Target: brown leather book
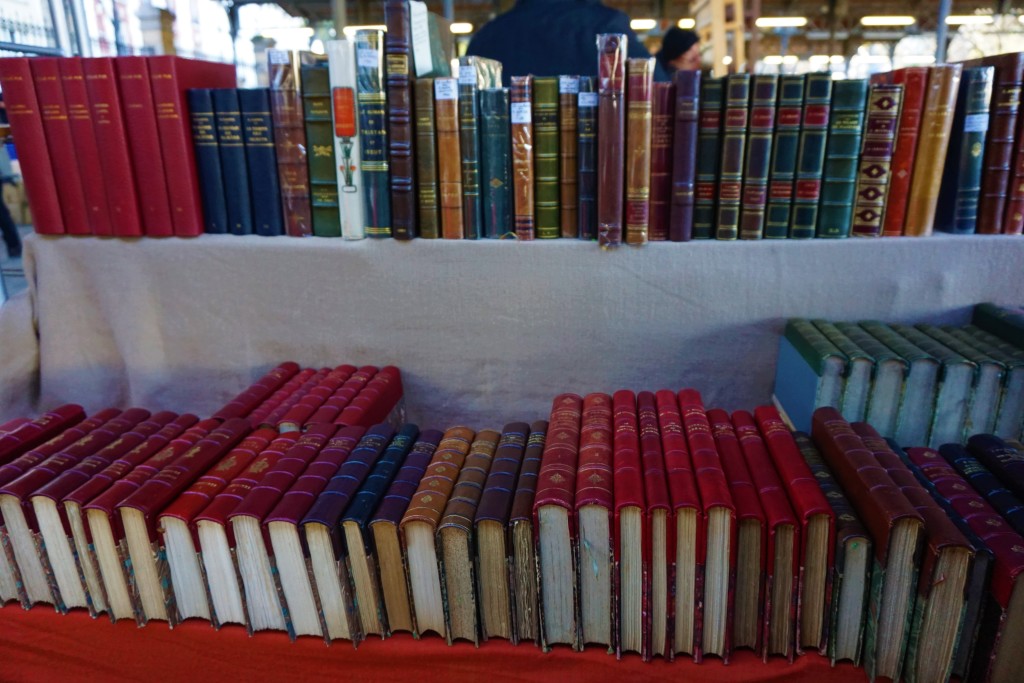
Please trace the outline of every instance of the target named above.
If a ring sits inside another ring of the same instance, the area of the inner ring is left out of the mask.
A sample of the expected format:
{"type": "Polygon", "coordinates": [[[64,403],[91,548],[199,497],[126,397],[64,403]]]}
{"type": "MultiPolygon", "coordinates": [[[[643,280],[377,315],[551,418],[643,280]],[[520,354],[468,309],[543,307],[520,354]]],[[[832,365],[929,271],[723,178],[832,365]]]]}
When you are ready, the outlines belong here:
{"type": "Polygon", "coordinates": [[[579,82],[579,76],[560,76],[559,81],[559,112],[560,196],[560,214],[561,236],[565,238],[574,238],[578,236],[577,150],[577,125],[579,82]]]}
{"type": "Polygon", "coordinates": [[[462,176],[459,126],[458,91],[458,78],[437,78],[434,82],[438,172],[438,182],[441,228],[443,239],[460,239],[464,238],[463,227],[462,176]]]}
{"type": "Polygon", "coordinates": [[[535,536],[532,512],[541,461],[545,445],[549,421],[539,420],[532,423],[515,489],[509,518],[508,545],[512,548],[511,591],[514,608],[513,643],[524,639],[540,641],[537,563],[534,540],[535,536]]]}
{"type": "Polygon", "coordinates": [[[523,240],[531,240],[535,238],[536,229],[534,199],[534,170],[532,116],[532,76],[511,76],[511,100],[510,111],[513,183],[513,208],[516,236],[523,240]]]}
{"type": "Polygon", "coordinates": [[[416,171],[418,206],[419,236],[423,238],[440,238],[440,223],[438,209],[437,163],[434,100],[434,78],[424,78],[415,80],[416,171]]]}
{"type": "Polygon", "coordinates": [[[598,39],[598,148],[597,187],[598,239],[600,247],[614,247],[622,244],[623,214],[623,194],[624,182],[626,101],[625,97],[627,37],[621,34],[599,34],[598,39]]]}
{"type": "Polygon", "coordinates": [[[638,58],[627,60],[627,111],[625,192],[626,196],[625,218],[626,244],[647,244],[650,219],[650,189],[653,75],[654,58],[638,58]]]}

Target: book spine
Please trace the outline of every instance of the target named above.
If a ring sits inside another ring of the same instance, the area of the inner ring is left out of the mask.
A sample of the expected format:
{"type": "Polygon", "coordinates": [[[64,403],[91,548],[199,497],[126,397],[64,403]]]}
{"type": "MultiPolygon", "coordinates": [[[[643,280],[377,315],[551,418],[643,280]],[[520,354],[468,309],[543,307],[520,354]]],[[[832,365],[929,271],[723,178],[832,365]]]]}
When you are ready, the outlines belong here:
{"type": "Polygon", "coordinates": [[[370,518],[389,487],[396,473],[405,461],[413,447],[418,433],[418,428],[411,424],[404,424],[396,433],[353,498],[341,521],[354,521],[365,530],[370,518]]]}
{"type": "Polygon", "coordinates": [[[969,451],[958,444],[944,444],[938,449],[943,458],[970,484],[973,490],[978,492],[985,500],[994,509],[1019,533],[1024,534],[1024,509],[1019,498],[994,474],[969,451]]]}
{"type": "Polygon", "coordinates": [[[311,214],[314,235],[326,237],[341,237],[341,229],[332,119],[332,98],[327,65],[302,66],[301,72],[303,109],[305,125],[310,192],[311,214]]]}
{"type": "Polygon", "coordinates": [[[204,229],[207,234],[222,234],[227,232],[228,221],[227,212],[227,201],[224,190],[214,108],[210,89],[189,89],[188,102],[192,127],[192,136],[203,205],[204,229]]]}
{"type": "Polygon", "coordinates": [[[474,435],[473,431],[464,427],[453,427],[446,431],[422,477],[418,488],[411,498],[401,522],[402,527],[413,521],[425,522],[435,531],[440,520],[471,446],[474,435]]]}
{"type": "Polygon", "coordinates": [[[981,192],[977,225],[977,233],[982,234],[1001,234],[1003,230],[1003,218],[1007,205],[1007,196],[1011,182],[1013,146],[1019,113],[1023,73],[1016,68],[1008,69],[1004,66],[997,71],[997,80],[993,88],[990,110],[991,118],[986,140],[981,192]]]}
{"type": "Polygon", "coordinates": [[[0,438],[0,466],[59,435],[66,429],[73,426],[85,418],[85,413],[82,407],[76,404],[65,404],[48,412],[33,420],[20,418],[4,424],[0,438]]]}
{"type": "Polygon", "coordinates": [[[903,230],[922,120],[925,95],[928,84],[928,67],[910,67],[893,72],[893,83],[905,85],[890,175],[890,185],[885,208],[882,235],[887,236],[899,236],[903,234],[903,230]]]}
{"type": "Polygon", "coordinates": [[[536,228],[534,198],[534,174],[532,108],[532,88],[533,80],[531,76],[512,76],[510,92],[511,151],[512,161],[513,185],[514,227],[517,238],[523,240],[531,240],[535,238],[536,228]]]}
{"type": "Polygon", "coordinates": [[[893,156],[900,121],[899,117],[904,88],[904,84],[871,84],[857,176],[856,196],[852,219],[851,233],[855,236],[866,237],[877,237],[882,235],[884,214],[887,210],[887,202],[893,167],[893,156]]]}
{"type": "Polygon", "coordinates": [[[534,78],[532,112],[534,139],[535,193],[535,207],[536,237],[542,239],[556,238],[560,236],[559,183],[559,132],[558,128],[559,106],[558,79],[553,77],[546,78],[534,78]]]}
{"type": "Polygon", "coordinates": [[[373,515],[370,523],[383,522],[398,524],[407,509],[410,498],[417,489],[424,473],[430,463],[443,434],[436,430],[426,430],[420,433],[408,455],[405,459],[373,515]]]}
{"type": "Polygon", "coordinates": [[[790,222],[789,238],[802,239],[814,237],[817,223],[825,156],[832,90],[831,75],[827,73],[807,74],[804,100],[803,117],[797,161],[792,212],[790,222]]]}
{"type": "Polygon", "coordinates": [[[303,123],[301,98],[298,91],[298,76],[296,66],[297,56],[284,50],[268,50],[268,60],[276,158],[286,234],[295,237],[310,236],[312,231],[305,135],[303,123]]]}
{"type": "Polygon", "coordinates": [[[696,196],[693,212],[692,239],[711,239],[715,231],[716,203],[722,147],[721,143],[725,78],[702,80],[699,100],[700,114],[697,139],[696,196]]]}
{"type": "Polygon", "coordinates": [[[513,498],[516,492],[516,484],[526,444],[530,434],[530,426],[526,423],[516,423],[505,424],[495,450],[492,464],[483,488],[475,518],[476,525],[485,520],[498,522],[507,530],[513,498]]]}
{"type": "Polygon", "coordinates": [[[651,658],[650,569],[651,555],[646,516],[647,504],[644,488],[644,469],[642,460],[636,398],[633,392],[621,389],[612,396],[612,447],[612,489],[614,497],[615,522],[613,530],[613,548],[616,570],[613,574],[613,589],[619,614],[616,625],[620,629],[616,644],[618,655],[626,648],[639,652],[645,661],[651,658]],[[640,535],[643,540],[640,544],[640,567],[633,567],[633,577],[628,574],[624,556],[624,541],[619,513],[626,507],[637,507],[641,513],[640,535]],[[639,609],[626,610],[623,605],[623,592],[631,579],[638,580],[641,594],[639,609]],[[632,644],[624,641],[624,635],[628,630],[636,634],[632,644]]]}
{"type": "MultiPolygon", "coordinates": [[[[535,531],[539,530],[538,509],[546,505],[556,505],[573,511],[580,443],[583,399],[576,394],[561,394],[553,400],[546,439],[537,479],[533,507],[535,531]]],[[[570,528],[570,536],[575,535],[570,528]]]]}
{"type": "Polygon", "coordinates": [[[481,187],[483,203],[483,236],[489,238],[500,238],[515,234],[512,228],[512,176],[510,150],[509,117],[510,96],[507,87],[480,90],[481,132],[481,187]]]}
{"type": "Polygon", "coordinates": [[[649,241],[651,181],[651,150],[652,122],[653,59],[627,59],[627,121],[625,163],[625,243],[636,245],[645,244],[649,241]]]}
{"type": "Polygon", "coordinates": [[[865,102],[867,98],[867,81],[863,79],[838,81],[834,84],[820,202],[815,236],[819,238],[844,238],[849,236],[852,210],[854,205],[858,165],[865,118],[865,102]]]}
{"type": "Polygon", "coordinates": [[[222,175],[225,191],[229,233],[237,235],[252,234],[252,207],[250,195],[240,109],[236,89],[215,89],[210,92],[214,107],[222,175]]]}
{"type": "Polygon", "coordinates": [[[383,239],[392,236],[392,225],[389,186],[388,140],[382,32],[378,30],[361,30],[356,32],[357,96],[358,126],[360,133],[360,168],[364,183],[364,219],[366,236],[383,239]]]}
{"type": "Polygon", "coordinates": [[[438,208],[436,126],[435,122],[434,81],[433,77],[415,80],[416,144],[419,237],[435,240],[440,237],[440,221],[438,208]]]}
{"type": "Polygon", "coordinates": [[[1002,233],[1020,235],[1024,229],[1024,116],[1018,116],[1012,162],[1010,185],[1007,194],[1007,201],[1005,213],[1002,223],[1002,233]]]}
{"type": "Polygon", "coordinates": [[[968,450],[986,467],[994,474],[1019,498],[1024,500],[1024,456],[1011,446],[997,436],[986,434],[977,434],[970,437],[967,442],[968,450]]]}
{"type": "Polygon", "coordinates": [[[459,137],[461,160],[463,233],[464,239],[477,239],[481,237],[483,220],[480,175],[481,148],[480,143],[480,108],[476,78],[476,68],[471,64],[460,65],[458,92],[459,137]],[[466,70],[466,77],[462,73],[462,69],[466,70]]]}
{"type": "Polygon", "coordinates": [[[738,239],[742,194],[744,163],[746,153],[747,131],[750,113],[749,104],[750,100],[751,78],[749,74],[731,74],[726,78],[725,91],[726,98],[721,143],[721,158],[718,188],[718,204],[715,237],[720,240],[733,240],[738,239]]]}
{"type": "Polygon", "coordinates": [[[739,238],[744,239],[759,239],[763,236],[767,199],[771,153],[775,123],[779,83],[778,77],[773,75],[757,75],[752,78],[750,120],[743,180],[742,208],[739,220],[739,238]]]}
{"type": "Polygon", "coordinates": [[[321,523],[329,529],[338,548],[343,541],[340,522],[346,509],[395,432],[389,425],[379,425],[366,433],[361,427],[345,427],[332,437],[312,462],[265,518],[263,522],[280,521],[295,524],[321,523]]]}
{"type": "Polygon", "coordinates": [[[575,238],[579,236],[578,190],[578,116],[579,76],[560,76],[559,81],[559,179],[560,195],[559,199],[561,238],[575,238]]]}
{"type": "Polygon", "coordinates": [[[669,240],[674,241],[688,241],[692,238],[695,179],[697,160],[699,104],[698,97],[700,89],[700,72],[695,70],[678,70],[675,75],[675,101],[671,172],[672,176],[671,195],[671,206],[669,218],[669,240]]]}
{"type": "Polygon", "coordinates": [[[441,232],[444,239],[464,239],[464,219],[462,197],[462,171],[459,126],[459,87],[457,78],[438,78],[434,80],[435,112],[438,158],[438,180],[441,232]]]}
{"type": "Polygon", "coordinates": [[[277,165],[271,115],[269,90],[265,88],[237,90],[238,94],[250,190],[254,231],[261,236],[275,236],[284,234],[280,187],[276,171],[277,165]]]}
{"type": "Polygon", "coordinates": [[[806,78],[802,75],[782,75],[780,81],[775,134],[770,167],[768,194],[764,232],[764,238],[778,239],[788,237],[800,136],[806,78]]]}
{"type": "Polygon", "coordinates": [[[271,370],[241,392],[211,416],[223,420],[233,417],[247,417],[262,404],[266,401],[291,378],[295,376],[300,370],[298,364],[287,360],[271,370]]]}
{"type": "MultiPolygon", "coordinates": [[[[467,533],[471,532],[483,491],[492,467],[496,449],[501,437],[499,432],[492,430],[481,430],[474,438],[462,469],[440,522],[440,527],[451,526],[467,533]]],[[[471,599],[473,596],[460,596],[471,599]]]]}
{"type": "Polygon", "coordinates": [[[577,123],[578,137],[577,151],[578,191],[578,235],[580,239],[592,240],[597,238],[597,201],[596,197],[597,177],[597,122],[598,96],[595,90],[594,78],[590,76],[581,76],[579,80],[579,94],[577,99],[578,117],[577,123]]]}
{"type": "Polygon", "coordinates": [[[651,166],[650,219],[649,240],[654,241],[668,241],[672,193],[673,115],[675,88],[672,83],[655,83],[652,98],[651,166]]]}
{"type": "Polygon", "coordinates": [[[509,513],[510,522],[521,521],[529,521],[531,517],[538,476],[549,424],[547,420],[537,420],[530,425],[519,470],[518,477],[512,491],[511,507],[509,513]]]}
{"type": "Polygon", "coordinates": [[[386,71],[388,141],[390,178],[391,220],[393,235],[396,239],[407,240],[417,236],[417,216],[415,179],[416,169],[413,123],[413,88],[410,4],[407,0],[388,0],[384,4],[385,23],[387,27],[384,44],[386,71]]]}
{"type": "Polygon", "coordinates": [[[365,237],[362,196],[363,184],[358,162],[360,155],[360,141],[356,100],[356,73],[354,43],[349,40],[327,41],[327,46],[333,129],[333,137],[341,230],[344,239],[361,239],[365,237]]]}
{"type": "Polygon", "coordinates": [[[624,207],[623,203],[625,155],[625,140],[626,104],[625,97],[627,36],[619,34],[599,34],[597,39],[598,47],[598,129],[600,133],[597,145],[597,200],[598,242],[601,247],[616,247],[622,243],[624,207]]]}

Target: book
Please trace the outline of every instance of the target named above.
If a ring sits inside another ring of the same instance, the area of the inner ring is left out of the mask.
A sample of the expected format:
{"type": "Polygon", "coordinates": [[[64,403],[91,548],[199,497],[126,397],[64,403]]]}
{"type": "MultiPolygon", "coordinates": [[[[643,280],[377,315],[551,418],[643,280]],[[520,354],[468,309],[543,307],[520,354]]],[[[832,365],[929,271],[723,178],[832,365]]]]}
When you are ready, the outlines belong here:
{"type": "Polygon", "coordinates": [[[310,418],[317,412],[334,393],[338,391],[357,370],[353,365],[341,365],[331,370],[313,387],[295,403],[290,408],[276,423],[275,427],[280,432],[299,431],[310,422],[310,418]]]}
{"type": "Polygon", "coordinates": [[[480,91],[481,187],[483,219],[482,236],[489,238],[502,238],[514,234],[512,219],[512,194],[511,145],[509,131],[510,121],[509,117],[510,95],[508,88],[489,88],[480,91]]]}
{"type": "Polygon", "coordinates": [[[750,74],[735,73],[725,77],[723,120],[721,138],[721,160],[718,170],[718,188],[715,239],[733,240],[738,238],[742,195],[744,164],[746,157],[747,129],[749,124],[751,79],[750,74]]]}
{"type": "Polygon", "coordinates": [[[252,422],[258,413],[268,409],[277,395],[301,373],[300,365],[291,361],[286,361],[273,368],[255,382],[247,387],[216,412],[213,416],[220,419],[226,419],[230,417],[247,417],[252,422]]]}
{"type": "Polygon", "coordinates": [[[806,75],[785,74],[779,77],[779,97],[777,105],[775,134],[773,140],[769,175],[768,196],[765,217],[764,238],[778,239],[788,237],[791,216],[803,114],[804,93],[806,88],[806,75]]]}
{"type": "Polygon", "coordinates": [[[848,358],[812,321],[801,318],[792,318],[787,321],[785,329],[780,341],[773,393],[773,398],[782,408],[790,421],[797,429],[805,431],[810,428],[811,415],[816,408],[823,406],[839,407],[843,404],[848,358]]]}
{"type": "Polygon", "coordinates": [[[524,639],[540,642],[538,567],[532,511],[541,460],[545,446],[548,424],[547,420],[539,420],[531,423],[509,515],[508,543],[512,554],[510,578],[513,623],[512,640],[515,644],[524,639]]]}
{"type": "Polygon", "coordinates": [[[300,372],[296,379],[301,379],[301,382],[297,382],[291,392],[279,403],[275,405],[265,417],[255,422],[260,426],[269,426],[278,427],[282,422],[287,414],[315,388],[322,383],[330,372],[331,368],[321,368],[317,370],[311,368],[306,371],[300,372]]]}
{"type": "Polygon", "coordinates": [[[921,120],[917,147],[902,234],[910,236],[926,236],[932,233],[936,215],[937,203],[942,177],[933,170],[945,166],[962,68],[961,64],[947,64],[930,67],[921,120]]]}
{"type": "Polygon", "coordinates": [[[646,244],[648,240],[650,218],[652,110],[653,106],[652,97],[654,63],[652,59],[635,58],[626,60],[626,105],[625,170],[625,240],[627,244],[646,244]]]}
{"type": "Polygon", "coordinates": [[[415,67],[412,62],[413,34],[410,3],[406,0],[390,0],[384,3],[384,18],[387,29],[384,35],[383,51],[386,70],[386,87],[388,146],[388,161],[391,178],[390,204],[393,236],[397,239],[412,239],[418,235],[415,180],[417,164],[413,125],[415,67]]]}
{"type": "Polygon", "coordinates": [[[346,239],[361,239],[365,237],[363,221],[363,185],[359,164],[361,156],[356,97],[356,65],[355,46],[352,40],[345,39],[325,42],[328,61],[333,129],[334,150],[336,166],[336,181],[339,193],[339,209],[342,237],[346,239]]]}
{"type": "Polygon", "coordinates": [[[311,208],[309,202],[309,185],[302,103],[300,91],[299,54],[290,51],[270,49],[267,53],[274,140],[285,232],[288,236],[299,237],[312,235],[311,208]]]}
{"type": "Polygon", "coordinates": [[[976,434],[967,439],[966,445],[968,450],[978,461],[982,465],[998,478],[1007,489],[1020,499],[1024,499],[1024,455],[998,437],[990,434],[976,434]]]}
{"type": "MultiPolygon", "coordinates": [[[[891,83],[905,86],[890,170],[890,185],[886,200],[882,235],[887,236],[898,236],[903,234],[903,230],[922,120],[929,74],[929,67],[907,67],[892,71],[891,83]]],[[[874,84],[879,77],[877,74],[871,77],[874,84]]]]}
{"type": "Polygon", "coordinates": [[[701,72],[694,70],[678,70],[674,76],[675,94],[672,162],[672,195],[669,222],[669,240],[674,241],[688,241],[692,237],[695,190],[695,177],[697,166],[697,153],[699,102],[698,96],[701,86],[701,72]]]}
{"type": "Polygon", "coordinates": [[[653,392],[640,392],[636,397],[640,453],[645,502],[643,523],[650,536],[649,563],[647,589],[644,598],[649,606],[649,616],[644,619],[643,626],[647,632],[649,657],[660,656],[667,660],[672,659],[673,607],[671,598],[674,561],[672,555],[675,537],[672,527],[672,503],[658,420],[657,398],[653,392]]]}
{"type": "Polygon", "coordinates": [[[966,67],[962,72],[957,101],[952,120],[948,151],[937,201],[934,229],[957,234],[973,234],[976,230],[984,166],[983,152],[990,121],[990,106],[994,74],[993,67],[966,67]]]}
{"type": "Polygon", "coordinates": [[[597,238],[597,201],[596,197],[597,187],[597,124],[598,98],[594,76],[579,76],[577,107],[578,114],[577,129],[578,133],[577,150],[578,196],[578,235],[580,239],[592,240],[597,238]]]}
{"type": "Polygon", "coordinates": [[[1024,309],[1011,306],[1002,306],[988,302],[977,304],[973,309],[971,319],[973,325],[1004,340],[1009,342],[1019,349],[1024,348],[1024,309]]]}
{"type": "Polygon", "coordinates": [[[904,86],[900,84],[873,83],[870,87],[864,129],[856,178],[856,188],[850,232],[853,236],[875,237],[883,235],[883,224],[893,167],[893,156],[900,125],[900,112],[904,86]]]}
{"type": "Polygon", "coordinates": [[[646,606],[650,606],[650,547],[645,541],[651,534],[646,520],[647,504],[644,488],[644,469],[642,461],[636,397],[631,391],[619,390],[612,396],[612,458],[614,503],[613,550],[615,561],[614,581],[618,619],[612,619],[619,633],[615,639],[617,656],[630,651],[639,653],[643,659],[651,659],[650,628],[646,606]]]}
{"type": "Polygon", "coordinates": [[[904,379],[908,369],[906,360],[875,337],[862,327],[854,323],[836,323],[835,327],[861,348],[874,362],[873,376],[871,380],[865,420],[877,428],[884,435],[893,436],[897,427],[901,398],[903,394],[904,379]]]}
{"type": "Polygon", "coordinates": [[[396,408],[402,398],[403,392],[400,370],[394,366],[385,366],[370,380],[349,405],[340,412],[335,420],[336,424],[353,425],[368,427],[377,423],[396,420],[396,408]]]}
{"type": "Polygon", "coordinates": [[[536,223],[534,199],[534,152],[532,116],[533,80],[531,76],[512,76],[510,82],[510,125],[513,190],[513,213],[515,233],[518,239],[531,240],[536,237],[536,223]]]}
{"type": "Polygon", "coordinates": [[[212,96],[212,89],[204,88],[193,88],[188,91],[188,102],[196,167],[200,188],[205,234],[223,234],[228,232],[227,199],[224,186],[221,159],[218,141],[216,116],[212,96]]]}
{"type": "Polygon", "coordinates": [[[1019,533],[1024,533],[1024,507],[1021,500],[1003,482],[975,457],[976,450],[972,451],[959,444],[944,444],[937,449],[941,455],[1004,519],[1019,533]]]}
{"type": "Polygon", "coordinates": [[[872,376],[875,370],[875,360],[861,346],[844,333],[834,324],[828,321],[817,319],[811,323],[846,356],[845,377],[841,403],[841,412],[848,421],[863,421],[871,388],[872,376]]]}
{"type": "Polygon", "coordinates": [[[1020,234],[1024,228],[1024,183],[1020,182],[1024,179],[1024,145],[1020,144],[1023,138],[1022,133],[1024,129],[1024,117],[1018,116],[1012,159],[1011,178],[1005,213],[1003,218],[1002,229],[1002,234],[1020,234]]]}
{"type": "Polygon", "coordinates": [[[317,236],[336,237],[341,236],[339,201],[339,189],[337,183],[337,166],[334,151],[334,135],[332,115],[332,93],[327,62],[321,61],[314,64],[305,64],[300,68],[301,91],[305,127],[313,234],[317,236]]]}
{"type": "Polygon", "coordinates": [[[269,397],[252,410],[248,418],[253,427],[270,426],[276,427],[280,420],[288,410],[304,397],[311,388],[310,381],[318,372],[312,368],[303,368],[292,376],[269,397]]]}
{"type": "Polygon", "coordinates": [[[417,0],[409,0],[410,22],[412,42],[412,55],[416,78],[450,76],[453,43],[450,33],[450,24],[447,20],[432,12],[427,12],[427,3],[417,0]],[[442,40],[442,35],[448,37],[442,40]]]}
{"type": "Polygon", "coordinates": [[[597,118],[600,135],[597,144],[596,188],[597,216],[597,237],[600,247],[613,247],[621,245],[622,239],[624,209],[626,121],[626,80],[627,36],[620,34],[597,34],[598,63],[597,76],[598,107],[597,118]]]}
{"type": "Polygon", "coordinates": [[[829,125],[833,84],[830,73],[813,73],[806,76],[800,136],[799,140],[789,232],[789,238],[801,239],[814,237],[817,225],[829,125]]]}
{"type": "Polygon", "coordinates": [[[558,77],[535,77],[533,81],[532,104],[532,117],[534,148],[534,204],[536,237],[542,239],[556,238],[560,236],[559,181],[559,131],[558,127],[559,109],[558,77]]]}
{"type": "Polygon", "coordinates": [[[333,422],[337,423],[342,411],[349,407],[354,400],[377,374],[379,369],[375,366],[362,366],[355,371],[341,386],[337,388],[311,416],[306,420],[306,424],[313,424],[333,422]]]}
{"type": "Polygon", "coordinates": [[[501,88],[501,64],[497,61],[475,56],[464,56],[459,58],[460,64],[458,83],[459,146],[461,158],[462,192],[464,239],[478,239],[484,234],[481,171],[481,145],[482,123],[479,93],[486,88],[501,88]]]}
{"type": "Polygon", "coordinates": [[[227,229],[229,233],[237,235],[253,234],[252,205],[240,108],[236,89],[214,89],[210,91],[214,111],[214,118],[217,131],[218,145],[228,220],[227,229]]]}
{"type": "Polygon", "coordinates": [[[974,326],[969,326],[962,328],[943,327],[943,330],[998,360],[1004,367],[1001,383],[1001,396],[995,418],[995,426],[990,430],[975,429],[975,433],[990,431],[1003,438],[1014,438],[1019,436],[1024,413],[1024,353],[1009,343],[974,326]]]}
{"type": "Polygon", "coordinates": [[[436,78],[434,82],[435,112],[438,158],[438,184],[441,232],[444,239],[463,239],[465,235],[462,195],[462,177],[458,78],[436,78]]]}
{"type": "Polygon", "coordinates": [[[701,81],[698,101],[700,114],[697,137],[696,196],[693,212],[693,227],[692,238],[697,239],[709,239],[715,234],[717,213],[716,200],[722,147],[723,107],[726,83],[724,78],[708,78],[701,81]]]}
{"type": "Polygon", "coordinates": [[[37,418],[18,423],[13,422],[5,423],[4,433],[0,435],[0,466],[4,465],[27,452],[58,436],[64,431],[85,419],[86,415],[82,406],[75,404],[64,404],[45,413],[37,418]]]}
{"type": "Polygon", "coordinates": [[[818,217],[815,236],[819,238],[840,238],[850,236],[852,211],[856,198],[856,185],[862,138],[865,124],[865,104],[868,93],[868,82],[863,79],[849,79],[836,82],[833,87],[818,217]]]}
{"type": "Polygon", "coordinates": [[[579,76],[559,76],[559,106],[558,110],[559,150],[559,182],[560,236],[566,238],[579,238],[578,189],[578,118],[579,76]]]}
{"type": "Polygon", "coordinates": [[[435,239],[440,237],[440,221],[438,209],[436,126],[435,119],[434,78],[418,78],[414,81],[416,128],[416,180],[418,203],[418,213],[417,217],[419,234],[422,238],[435,239]]]}
{"type": "Polygon", "coordinates": [[[738,232],[739,237],[745,239],[760,239],[763,235],[766,213],[771,154],[774,133],[779,84],[778,76],[768,74],[760,74],[751,78],[750,113],[746,145],[746,158],[743,169],[742,204],[738,232]]]}
{"type": "Polygon", "coordinates": [[[360,150],[359,167],[364,186],[363,190],[365,234],[369,237],[388,237],[392,235],[392,224],[389,188],[390,172],[388,153],[389,148],[387,124],[386,88],[384,65],[384,37],[382,31],[375,29],[361,29],[355,33],[356,71],[356,107],[360,137],[360,150]]]}
{"type": "Polygon", "coordinates": [[[400,524],[403,547],[409,574],[409,586],[417,633],[421,635],[431,630],[449,640],[449,632],[446,621],[443,592],[435,537],[442,515],[470,449],[474,434],[473,430],[463,427],[452,427],[446,431],[420,481],[418,488],[411,498],[400,524]]]}

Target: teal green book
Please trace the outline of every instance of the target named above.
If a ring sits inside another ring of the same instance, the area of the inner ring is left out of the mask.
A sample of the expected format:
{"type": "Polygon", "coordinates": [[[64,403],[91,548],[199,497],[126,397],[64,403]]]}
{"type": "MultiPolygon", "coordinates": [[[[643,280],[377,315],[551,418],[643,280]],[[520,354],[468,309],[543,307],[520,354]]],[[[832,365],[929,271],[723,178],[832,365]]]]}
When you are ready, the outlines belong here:
{"type": "Polygon", "coordinates": [[[740,212],[742,193],[744,164],[746,155],[747,132],[750,115],[750,96],[751,76],[745,74],[731,74],[726,77],[726,98],[721,141],[721,158],[718,188],[718,212],[715,238],[721,240],[736,240],[739,235],[740,212]]]}
{"type": "Polygon", "coordinates": [[[779,93],[769,175],[768,196],[763,237],[767,239],[788,238],[801,129],[805,84],[805,75],[782,75],[779,80],[779,93]]]}
{"type": "Polygon", "coordinates": [[[699,110],[696,191],[693,222],[693,239],[709,239],[714,235],[716,223],[716,198],[718,194],[718,182],[721,151],[721,135],[722,113],[725,89],[725,78],[720,78],[704,79],[701,85],[699,110]]]}
{"type": "Polygon", "coordinates": [[[844,238],[850,235],[857,175],[865,118],[868,84],[866,79],[853,79],[834,82],[826,153],[816,234],[817,238],[844,238]]]}
{"type": "Polygon", "coordinates": [[[801,132],[797,160],[793,204],[789,228],[789,237],[796,239],[815,238],[821,192],[833,83],[830,72],[808,74],[806,78],[801,132]]]}
{"type": "Polygon", "coordinates": [[[540,77],[533,80],[533,113],[535,195],[536,236],[540,239],[560,238],[559,130],[558,126],[559,86],[557,77],[540,77]]]}
{"type": "Polygon", "coordinates": [[[313,234],[322,237],[341,237],[341,226],[334,147],[331,93],[327,63],[302,66],[300,72],[307,149],[313,234]]]}

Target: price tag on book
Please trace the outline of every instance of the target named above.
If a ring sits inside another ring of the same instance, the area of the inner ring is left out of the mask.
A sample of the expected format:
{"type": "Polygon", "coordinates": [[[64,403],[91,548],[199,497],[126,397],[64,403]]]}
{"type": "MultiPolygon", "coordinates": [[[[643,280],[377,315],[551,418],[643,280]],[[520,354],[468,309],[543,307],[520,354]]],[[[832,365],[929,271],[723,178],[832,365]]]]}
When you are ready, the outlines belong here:
{"type": "Polygon", "coordinates": [[[288,64],[290,61],[290,53],[286,50],[276,50],[272,49],[268,51],[268,59],[270,64],[288,64]]]}
{"type": "Polygon", "coordinates": [[[974,114],[965,116],[964,125],[964,132],[984,132],[988,130],[989,124],[989,114],[985,113],[980,114],[974,114]]]}
{"type": "Polygon", "coordinates": [[[598,94],[594,92],[580,92],[578,96],[578,107],[596,107],[598,103],[598,94]]]}
{"type": "Polygon", "coordinates": [[[532,122],[531,103],[527,102],[513,102],[510,106],[510,119],[512,124],[528,124],[532,122]]]}
{"type": "Polygon", "coordinates": [[[378,50],[371,48],[361,48],[358,50],[357,61],[359,67],[372,68],[377,68],[380,64],[379,55],[378,50]]]}
{"type": "Polygon", "coordinates": [[[410,18],[411,46],[415,68],[416,76],[421,77],[431,71],[433,67],[431,52],[428,11],[425,3],[418,0],[410,0],[409,4],[410,18]]]}
{"type": "Polygon", "coordinates": [[[461,65],[459,71],[459,84],[464,85],[476,85],[476,68],[471,65],[461,65]]]}
{"type": "Polygon", "coordinates": [[[575,76],[559,76],[559,90],[560,94],[577,94],[579,91],[579,79],[575,76]]]}
{"type": "Polygon", "coordinates": [[[452,78],[439,78],[435,80],[435,96],[436,100],[458,100],[458,89],[456,79],[452,78]]]}

